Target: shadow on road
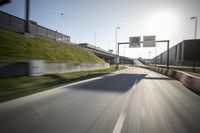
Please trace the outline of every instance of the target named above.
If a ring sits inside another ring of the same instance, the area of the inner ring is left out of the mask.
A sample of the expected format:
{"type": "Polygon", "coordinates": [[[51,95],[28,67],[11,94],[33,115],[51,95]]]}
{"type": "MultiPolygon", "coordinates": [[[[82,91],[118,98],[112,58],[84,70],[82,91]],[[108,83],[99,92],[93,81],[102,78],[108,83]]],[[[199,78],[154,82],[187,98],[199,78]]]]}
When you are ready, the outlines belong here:
{"type": "Polygon", "coordinates": [[[134,84],[136,79],[137,79],[137,82],[141,82],[139,81],[144,80],[177,80],[169,77],[147,77],[146,78],[147,74],[116,74],[118,75],[104,76],[102,77],[104,78],[99,79],[84,83],[77,85],[76,85],[69,87],[72,89],[78,90],[95,91],[101,91],[116,92],[123,93],[131,89],[134,84]]]}
{"type": "Polygon", "coordinates": [[[120,74],[116,75],[108,76],[103,76],[103,78],[99,79],[84,83],[77,85],[72,86],[69,88],[78,90],[95,91],[100,91],[117,92],[122,93],[127,91],[132,88],[133,84],[134,85],[136,78],[138,82],[146,76],[146,74],[120,74]]]}

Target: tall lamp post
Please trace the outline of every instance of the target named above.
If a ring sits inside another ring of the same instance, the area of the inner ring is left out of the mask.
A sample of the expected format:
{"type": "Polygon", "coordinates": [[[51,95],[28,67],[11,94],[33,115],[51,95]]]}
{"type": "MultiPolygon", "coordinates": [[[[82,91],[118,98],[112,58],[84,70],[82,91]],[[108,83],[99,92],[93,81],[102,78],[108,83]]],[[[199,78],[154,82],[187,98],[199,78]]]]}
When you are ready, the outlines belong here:
{"type": "Polygon", "coordinates": [[[117,30],[121,28],[120,27],[116,27],[115,30],[115,37],[116,49],[116,53],[117,57],[116,58],[116,63],[117,65],[116,67],[118,70],[119,66],[119,47],[117,39],[117,30]]]}
{"type": "Polygon", "coordinates": [[[26,16],[25,21],[25,31],[26,33],[30,33],[29,25],[29,21],[30,7],[30,2],[31,1],[27,0],[25,2],[25,18],[26,16]]]}
{"type": "Polygon", "coordinates": [[[150,66],[150,56],[151,52],[149,50],[148,52],[148,63],[150,66]]]}
{"type": "Polygon", "coordinates": [[[60,13],[61,17],[61,23],[62,27],[61,25],[62,31],[61,30],[62,34],[62,43],[64,38],[63,36],[64,32],[63,34],[64,30],[64,13],[60,13]]]}
{"type": "Polygon", "coordinates": [[[195,16],[190,18],[191,20],[195,20],[195,26],[194,35],[194,39],[197,39],[197,28],[198,22],[198,18],[199,17],[195,16]]]}

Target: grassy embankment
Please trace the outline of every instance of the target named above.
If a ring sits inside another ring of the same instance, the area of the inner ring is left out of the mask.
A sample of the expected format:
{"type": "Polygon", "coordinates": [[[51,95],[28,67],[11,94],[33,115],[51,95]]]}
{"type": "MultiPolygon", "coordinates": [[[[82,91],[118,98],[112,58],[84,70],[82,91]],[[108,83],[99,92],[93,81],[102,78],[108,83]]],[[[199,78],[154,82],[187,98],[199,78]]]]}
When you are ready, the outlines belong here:
{"type": "MultiPolygon", "coordinates": [[[[47,62],[57,62],[79,64],[95,64],[100,63],[106,63],[92,53],[84,49],[74,45],[64,44],[60,44],[50,40],[38,38],[29,37],[13,32],[0,29],[0,62],[15,62],[31,60],[31,59],[44,60],[47,62]]],[[[13,99],[24,96],[43,91],[65,84],[90,78],[115,71],[115,67],[110,67],[112,68],[101,70],[89,71],[75,72],[63,74],[59,74],[47,75],[39,77],[22,77],[4,78],[0,78],[0,102],[1,102],[13,99]]]]}
{"type": "Polygon", "coordinates": [[[64,63],[83,64],[92,64],[101,63],[99,64],[106,63],[103,61],[92,53],[85,49],[74,45],[66,44],[61,44],[56,42],[52,40],[30,37],[24,35],[9,31],[0,29],[0,62],[11,62],[32,60],[36,59],[37,60],[44,60],[48,62],[60,62],[64,63]]]}

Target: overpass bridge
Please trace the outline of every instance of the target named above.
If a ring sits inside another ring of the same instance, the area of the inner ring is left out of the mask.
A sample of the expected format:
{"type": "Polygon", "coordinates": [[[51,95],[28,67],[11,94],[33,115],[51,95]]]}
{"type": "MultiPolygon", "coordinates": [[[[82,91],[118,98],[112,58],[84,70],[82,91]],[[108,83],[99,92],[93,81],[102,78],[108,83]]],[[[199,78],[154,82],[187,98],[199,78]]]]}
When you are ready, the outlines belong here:
{"type": "MultiPolygon", "coordinates": [[[[114,64],[116,63],[116,59],[117,55],[109,52],[98,47],[96,47],[90,44],[86,43],[81,43],[79,44],[82,48],[83,47],[87,49],[93,53],[100,58],[107,62],[107,63],[114,64]]],[[[120,58],[120,64],[132,64],[134,63],[134,59],[132,58],[122,56],[118,57],[120,58]]]]}

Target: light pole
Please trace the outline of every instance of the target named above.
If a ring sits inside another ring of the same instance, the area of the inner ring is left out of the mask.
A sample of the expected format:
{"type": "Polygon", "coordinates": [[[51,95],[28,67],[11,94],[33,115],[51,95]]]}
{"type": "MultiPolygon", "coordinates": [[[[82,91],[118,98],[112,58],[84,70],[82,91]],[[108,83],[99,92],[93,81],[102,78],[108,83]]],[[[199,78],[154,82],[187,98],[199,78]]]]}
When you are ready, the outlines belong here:
{"type": "Polygon", "coordinates": [[[117,65],[116,67],[118,70],[119,66],[119,46],[117,40],[117,30],[121,28],[120,27],[116,27],[115,30],[115,34],[116,48],[116,55],[117,55],[116,59],[116,63],[117,65]]]}
{"type": "Polygon", "coordinates": [[[25,18],[26,16],[25,21],[25,31],[26,33],[30,33],[29,25],[29,21],[30,9],[30,0],[26,0],[25,3],[25,18]]]}
{"type": "Polygon", "coordinates": [[[60,13],[61,17],[61,24],[62,32],[61,30],[62,34],[62,43],[64,38],[64,36],[63,38],[64,26],[64,13],[60,13]]]}
{"type": "Polygon", "coordinates": [[[197,28],[198,22],[198,18],[199,17],[195,16],[190,18],[191,20],[195,20],[195,26],[194,35],[194,39],[197,39],[197,28]]]}
{"type": "Polygon", "coordinates": [[[149,50],[148,52],[148,63],[150,66],[150,56],[151,52],[149,50]]]}

